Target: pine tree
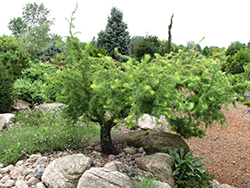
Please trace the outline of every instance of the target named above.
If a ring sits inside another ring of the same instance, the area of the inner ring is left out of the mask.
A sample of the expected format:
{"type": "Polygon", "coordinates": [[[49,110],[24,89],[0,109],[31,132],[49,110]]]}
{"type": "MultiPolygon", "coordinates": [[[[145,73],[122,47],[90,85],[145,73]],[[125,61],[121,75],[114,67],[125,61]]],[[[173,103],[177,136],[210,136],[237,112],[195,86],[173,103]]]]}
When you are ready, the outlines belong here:
{"type": "Polygon", "coordinates": [[[130,54],[130,38],[129,33],[127,30],[127,25],[123,20],[123,13],[119,10],[117,8],[113,7],[111,10],[111,16],[109,16],[107,20],[108,22],[105,31],[101,30],[98,34],[97,44],[97,48],[103,48],[107,51],[107,55],[111,57],[115,60],[121,62],[125,62],[128,60],[117,55],[114,51],[115,48],[118,48],[118,53],[129,56],[130,54]]]}

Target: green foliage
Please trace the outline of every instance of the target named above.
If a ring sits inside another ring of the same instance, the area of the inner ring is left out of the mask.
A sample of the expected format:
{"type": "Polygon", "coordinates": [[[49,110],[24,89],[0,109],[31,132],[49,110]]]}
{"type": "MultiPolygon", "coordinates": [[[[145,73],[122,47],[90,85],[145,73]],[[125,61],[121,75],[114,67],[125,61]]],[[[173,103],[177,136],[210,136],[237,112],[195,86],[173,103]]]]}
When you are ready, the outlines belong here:
{"type": "Polygon", "coordinates": [[[236,52],[233,56],[228,56],[226,63],[226,66],[225,71],[228,73],[234,74],[238,74],[244,72],[244,66],[248,64],[249,64],[250,60],[250,50],[246,48],[244,50],[243,48],[236,52]]]}
{"type": "Polygon", "coordinates": [[[172,174],[172,175],[176,180],[176,188],[191,188],[195,187],[202,188],[207,188],[211,187],[212,188],[212,185],[210,185],[210,181],[212,181],[214,176],[215,175],[209,175],[206,169],[202,166],[205,162],[202,160],[205,158],[193,158],[192,153],[193,155],[193,151],[189,151],[185,156],[184,154],[184,150],[182,147],[180,150],[180,154],[179,154],[175,151],[173,151],[170,147],[169,149],[169,154],[174,158],[175,162],[175,169],[172,174]]]}
{"type": "Polygon", "coordinates": [[[202,55],[207,56],[205,57],[209,57],[211,54],[210,50],[208,46],[206,46],[202,51],[202,55]]]}
{"type": "Polygon", "coordinates": [[[228,47],[225,54],[227,55],[225,56],[230,56],[228,55],[232,56],[238,52],[239,50],[243,48],[243,50],[246,46],[238,41],[234,41],[236,42],[232,42],[228,47]]]}
{"type": "Polygon", "coordinates": [[[56,47],[56,43],[55,41],[43,50],[42,54],[43,55],[39,58],[46,61],[50,61],[50,59],[55,57],[56,55],[57,54],[62,52],[62,48],[57,46],[56,47]]]}
{"type": "Polygon", "coordinates": [[[40,26],[44,24],[53,23],[53,21],[48,19],[48,16],[50,11],[46,8],[45,8],[43,3],[42,3],[39,5],[35,3],[31,4],[30,2],[23,7],[22,18],[21,17],[15,18],[9,21],[8,28],[12,31],[12,35],[13,35],[17,38],[19,38],[19,34],[23,33],[27,33],[29,29],[30,29],[35,26],[40,26]]]}
{"type": "Polygon", "coordinates": [[[19,41],[17,41],[14,37],[10,36],[2,35],[4,36],[0,37],[0,62],[8,69],[9,73],[13,75],[14,77],[14,79],[16,79],[21,76],[21,71],[26,68],[29,67],[29,56],[25,53],[23,52],[19,41]]]}
{"type": "Polygon", "coordinates": [[[170,129],[176,132],[185,138],[196,137],[202,137],[206,135],[206,131],[212,124],[214,120],[223,125],[226,121],[223,111],[221,111],[223,104],[226,108],[229,102],[233,102],[233,91],[227,78],[220,70],[220,60],[207,59],[200,54],[197,58],[193,50],[182,52],[174,56],[170,53],[167,57],[163,57],[157,54],[155,59],[150,61],[150,55],[145,55],[143,59],[139,62],[131,58],[126,63],[122,63],[118,66],[111,57],[91,58],[84,49],[78,50],[79,42],[72,37],[72,42],[76,48],[71,48],[70,54],[65,61],[72,63],[72,69],[65,68],[57,72],[61,84],[58,88],[57,99],[68,106],[64,109],[66,115],[73,120],[77,120],[81,115],[91,121],[98,122],[101,127],[101,143],[102,151],[107,154],[115,152],[110,136],[110,132],[113,126],[120,122],[130,123],[138,119],[141,115],[145,113],[158,117],[165,115],[169,123],[170,129]],[[105,115],[107,111],[112,115],[108,120],[105,115]]]}
{"type": "Polygon", "coordinates": [[[36,103],[40,104],[44,102],[44,100],[41,90],[43,83],[41,80],[36,80],[38,81],[33,82],[29,79],[25,79],[21,78],[15,81],[13,89],[14,89],[13,96],[16,99],[21,99],[31,103],[36,103]]]}
{"type": "Polygon", "coordinates": [[[23,50],[30,54],[31,58],[34,59],[35,59],[36,55],[45,48],[52,42],[50,36],[49,32],[50,30],[50,23],[48,23],[30,28],[27,32],[27,33],[22,32],[19,36],[18,34],[19,39],[21,42],[21,46],[23,50]]]}
{"type": "Polygon", "coordinates": [[[8,26],[8,27],[12,32],[13,35],[21,41],[20,46],[21,44],[22,49],[30,54],[32,59],[35,59],[37,54],[38,53],[48,46],[52,41],[50,37],[49,30],[50,32],[50,27],[53,23],[53,19],[48,19],[48,18],[50,11],[46,8],[45,8],[43,2],[39,5],[35,3],[28,3],[23,7],[22,18],[18,17],[11,20],[8,26]]]}
{"type": "Polygon", "coordinates": [[[62,118],[60,111],[44,111],[39,109],[35,109],[31,111],[24,111],[17,114],[16,119],[13,126],[6,129],[1,133],[0,140],[0,157],[1,155],[0,162],[2,161],[4,165],[12,164],[21,159],[27,154],[32,154],[36,152],[52,152],[56,150],[77,149],[81,148],[93,137],[99,136],[100,131],[97,126],[83,120],[79,120],[76,125],[72,126],[68,126],[65,119],[62,118]]]}
{"type": "Polygon", "coordinates": [[[105,31],[101,30],[98,34],[97,44],[97,48],[103,48],[107,51],[107,55],[111,57],[115,60],[121,62],[125,62],[128,60],[125,58],[123,58],[117,55],[114,51],[115,48],[118,48],[118,52],[122,54],[123,55],[129,56],[130,54],[130,38],[129,33],[127,30],[127,25],[123,20],[123,13],[118,9],[114,7],[111,10],[111,16],[109,16],[107,20],[108,22],[105,31]]]}
{"type": "Polygon", "coordinates": [[[12,78],[13,79],[12,75],[10,75],[8,71],[3,64],[2,65],[0,61],[0,113],[5,113],[10,112],[12,103],[12,98],[13,82],[12,78]]]}
{"type": "MultiPolygon", "coordinates": [[[[135,57],[137,61],[139,61],[143,58],[145,54],[151,54],[149,55],[153,58],[155,53],[157,53],[161,44],[157,36],[149,36],[145,38],[138,44],[132,49],[131,55],[134,59],[135,57]]],[[[167,49],[167,46],[166,47],[167,49]]]]}
{"type": "Polygon", "coordinates": [[[249,64],[245,66],[244,67],[244,72],[239,74],[229,74],[227,75],[228,79],[232,86],[233,91],[234,89],[235,95],[236,96],[238,96],[240,100],[243,100],[243,94],[246,92],[250,91],[250,64],[249,64]]]}
{"type": "Polygon", "coordinates": [[[155,180],[157,180],[157,176],[156,178],[152,173],[150,178],[146,178],[142,177],[139,176],[141,180],[141,181],[134,180],[133,183],[134,184],[134,188],[160,188],[163,186],[159,186],[159,185],[155,183],[155,180]]]}
{"type": "Polygon", "coordinates": [[[15,81],[14,86],[14,97],[17,99],[21,99],[31,103],[34,103],[55,102],[55,98],[56,92],[54,88],[55,88],[56,84],[56,78],[50,78],[49,75],[55,72],[56,72],[57,68],[56,66],[48,63],[37,63],[39,64],[34,64],[29,68],[25,69],[22,73],[22,78],[19,79],[15,81]]]}

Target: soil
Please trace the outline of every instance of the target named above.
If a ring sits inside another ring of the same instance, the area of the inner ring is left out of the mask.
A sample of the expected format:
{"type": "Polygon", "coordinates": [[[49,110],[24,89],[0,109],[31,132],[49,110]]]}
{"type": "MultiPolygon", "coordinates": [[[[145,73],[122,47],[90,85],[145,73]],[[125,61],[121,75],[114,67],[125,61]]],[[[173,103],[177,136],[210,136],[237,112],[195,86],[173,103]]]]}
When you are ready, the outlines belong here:
{"type": "Polygon", "coordinates": [[[207,163],[205,166],[208,170],[210,174],[214,174],[217,181],[221,184],[227,184],[234,187],[241,188],[250,188],[250,110],[247,106],[237,103],[236,108],[234,108],[232,104],[229,111],[224,111],[226,117],[229,125],[224,131],[218,124],[214,123],[212,127],[208,130],[207,134],[210,138],[200,139],[194,139],[186,140],[190,148],[190,150],[194,150],[193,156],[198,157],[204,157],[207,163]]]}

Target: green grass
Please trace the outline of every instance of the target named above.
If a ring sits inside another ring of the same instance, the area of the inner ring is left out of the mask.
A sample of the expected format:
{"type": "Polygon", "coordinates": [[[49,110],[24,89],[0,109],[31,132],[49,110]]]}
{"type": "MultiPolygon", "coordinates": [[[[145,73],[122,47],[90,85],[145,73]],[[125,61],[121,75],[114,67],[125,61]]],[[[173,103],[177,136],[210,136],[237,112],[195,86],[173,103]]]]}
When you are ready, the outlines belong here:
{"type": "Polygon", "coordinates": [[[100,135],[100,130],[98,125],[85,121],[79,121],[74,125],[70,124],[64,119],[59,111],[54,112],[50,111],[44,112],[38,109],[34,109],[36,110],[22,112],[17,115],[14,125],[6,129],[1,133],[0,140],[0,160],[4,165],[13,164],[17,161],[21,159],[27,154],[32,154],[36,152],[52,152],[55,150],[64,150],[69,148],[76,149],[83,148],[90,139],[100,135]]]}

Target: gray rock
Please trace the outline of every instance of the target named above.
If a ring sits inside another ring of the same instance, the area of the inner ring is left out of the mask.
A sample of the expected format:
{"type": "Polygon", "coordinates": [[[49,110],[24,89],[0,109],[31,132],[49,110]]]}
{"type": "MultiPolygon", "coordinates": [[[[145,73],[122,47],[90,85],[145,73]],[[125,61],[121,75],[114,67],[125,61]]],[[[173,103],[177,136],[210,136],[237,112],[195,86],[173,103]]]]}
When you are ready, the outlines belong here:
{"type": "Polygon", "coordinates": [[[250,99],[250,92],[246,92],[245,94],[244,92],[244,96],[246,99],[250,99]]]}
{"type": "Polygon", "coordinates": [[[134,187],[132,182],[130,178],[127,176],[117,171],[112,171],[111,173],[108,169],[104,168],[92,168],[84,172],[77,185],[77,188],[88,188],[92,187],[99,188],[105,187],[114,188],[132,188],[134,187]]]}
{"type": "Polygon", "coordinates": [[[28,180],[27,184],[30,186],[37,184],[39,181],[40,183],[40,180],[34,177],[32,177],[28,180]]]}
{"type": "Polygon", "coordinates": [[[37,159],[36,164],[41,164],[46,163],[48,158],[46,157],[39,157],[41,158],[37,159]]]}
{"type": "Polygon", "coordinates": [[[46,186],[41,182],[40,182],[36,184],[36,188],[46,188],[46,186]]]}
{"type": "Polygon", "coordinates": [[[3,185],[3,187],[10,187],[14,186],[15,182],[14,180],[7,180],[3,185]]]}
{"type": "Polygon", "coordinates": [[[9,172],[15,167],[12,165],[8,165],[8,166],[1,169],[0,168],[0,173],[4,174],[9,172]]]}
{"type": "MultiPolygon", "coordinates": [[[[160,131],[156,131],[152,133],[148,133],[145,131],[136,131],[138,132],[120,133],[112,133],[111,135],[112,141],[120,141],[118,142],[122,143],[125,141],[130,145],[134,147],[143,147],[147,154],[152,154],[160,152],[163,153],[168,153],[168,147],[178,152],[179,152],[182,147],[184,148],[184,152],[185,154],[189,151],[189,147],[187,143],[178,135],[160,131]]],[[[92,139],[91,139],[89,143],[90,146],[94,146],[96,144],[100,143],[100,137],[96,137],[92,139]]]]}
{"type": "Polygon", "coordinates": [[[34,173],[34,177],[40,180],[41,180],[41,178],[43,175],[45,171],[45,168],[38,168],[34,171],[33,175],[34,173]]]}
{"type": "Polygon", "coordinates": [[[124,152],[127,154],[131,154],[132,155],[138,152],[135,151],[137,150],[127,147],[125,149],[124,147],[124,152]]]}
{"type": "Polygon", "coordinates": [[[113,160],[112,162],[105,164],[104,168],[110,169],[108,170],[110,171],[118,171],[119,170],[117,165],[113,160]]]}
{"type": "Polygon", "coordinates": [[[160,130],[167,130],[168,123],[166,117],[162,115],[159,120],[158,118],[157,118],[148,114],[143,114],[143,116],[139,118],[138,119],[138,125],[137,123],[138,127],[139,127],[143,129],[160,130]]]}
{"type": "Polygon", "coordinates": [[[91,159],[87,157],[82,154],[75,154],[56,159],[49,164],[44,173],[42,177],[42,181],[48,188],[63,187],[71,188],[75,188],[77,184],[79,179],[85,171],[89,169],[91,167],[91,163],[92,163],[91,159]]]}
{"type": "Polygon", "coordinates": [[[6,175],[2,177],[0,181],[0,183],[4,184],[5,182],[11,179],[9,175],[6,175]]]}
{"type": "Polygon", "coordinates": [[[220,186],[220,184],[217,180],[213,179],[214,180],[209,183],[214,187],[212,188],[219,188],[220,186]]]}
{"type": "Polygon", "coordinates": [[[15,109],[20,111],[21,110],[26,110],[24,109],[30,110],[30,107],[34,106],[30,103],[23,100],[19,100],[17,99],[13,101],[15,102],[14,103],[12,107],[15,109]]]}
{"type": "Polygon", "coordinates": [[[109,160],[114,160],[116,158],[115,155],[110,154],[108,157],[109,160]]]}
{"type": "Polygon", "coordinates": [[[232,187],[227,184],[222,184],[218,187],[221,188],[230,188],[232,187]]]}
{"type": "Polygon", "coordinates": [[[37,108],[43,109],[46,110],[52,110],[52,109],[56,110],[61,108],[65,106],[64,104],[60,103],[49,103],[47,104],[42,104],[36,107],[37,108]]]}
{"type": "Polygon", "coordinates": [[[27,176],[28,174],[33,173],[34,169],[33,171],[31,168],[26,168],[22,173],[23,176],[27,176]]]}
{"type": "Polygon", "coordinates": [[[115,157],[120,158],[125,156],[125,153],[120,153],[115,157]]]}
{"type": "Polygon", "coordinates": [[[150,155],[143,158],[136,159],[136,164],[138,164],[139,168],[140,168],[145,171],[153,173],[160,181],[168,183],[172,188],[175,186],[175,181],[172,175],[174,168],[174,164],[175,162],[173,158],[169,154],[163,153],[157,153],[150,155]]]}
{"type": "Polygon", "coordinates": [[[141,148],[138,148],[138,152],[143,153],[144,151],[143,147],[139,147],[141,148]]]}
{"type": "Polygon", "coordinates": [[[6,128],[8,124],[10,124],[15,117],[14,114],[10,113],[6,113],[4,114],[0,114],[0,131],[1,131],[6,128]]]}

